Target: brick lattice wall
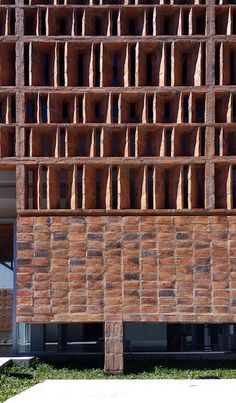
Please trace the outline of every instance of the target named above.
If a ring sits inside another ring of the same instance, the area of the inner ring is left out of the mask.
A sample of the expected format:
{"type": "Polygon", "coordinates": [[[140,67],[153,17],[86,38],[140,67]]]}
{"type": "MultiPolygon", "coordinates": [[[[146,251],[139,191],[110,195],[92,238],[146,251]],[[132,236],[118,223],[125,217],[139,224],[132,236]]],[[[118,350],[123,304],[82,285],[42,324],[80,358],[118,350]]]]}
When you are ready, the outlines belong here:
{"type": "Polygon", "coordinates": [[[37,322],[46,323],[52,321],[60,322],[81,321],[128,321],[201,322],[236,322],[236,217],[231,216],[219,217],[186,216],[162,217],[155,216],[131,217],[59,217],[50,217],[19,217],[17,222],[18,234],[17,313],[18,322],[37,322]]]}

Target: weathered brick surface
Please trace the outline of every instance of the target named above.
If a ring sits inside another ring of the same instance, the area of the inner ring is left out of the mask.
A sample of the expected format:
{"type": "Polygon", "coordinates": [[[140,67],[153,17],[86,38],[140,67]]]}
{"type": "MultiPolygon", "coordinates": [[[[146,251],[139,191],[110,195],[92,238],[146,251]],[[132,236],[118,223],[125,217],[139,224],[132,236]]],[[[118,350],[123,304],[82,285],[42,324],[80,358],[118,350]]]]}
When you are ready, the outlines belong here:
{"type": "Polygon", "coordinates": [[[17,285],[17,322],[39,322],[46,323],[52,321],[60,322],[97,321],[123,321],[205,322],[235,322],[236,315],[236,217],[203,216],[189,216],[160,217],[156,216],[130,217],[18,217],[17,226],[17,256],[18,262],[17,285]]]}
{"type": "Polygon", "coordinates": [[[13,293],[11,289],[0,289],[0,332],[8,332],[12,331],[12,315],[13,297],[13,293]]]}

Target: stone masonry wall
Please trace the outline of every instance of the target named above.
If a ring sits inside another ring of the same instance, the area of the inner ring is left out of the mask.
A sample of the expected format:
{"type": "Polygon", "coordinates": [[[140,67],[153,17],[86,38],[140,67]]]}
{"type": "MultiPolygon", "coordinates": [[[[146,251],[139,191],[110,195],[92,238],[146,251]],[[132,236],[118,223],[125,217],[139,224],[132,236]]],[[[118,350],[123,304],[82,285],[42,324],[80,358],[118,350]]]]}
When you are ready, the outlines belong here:
{"type": "Polygon", "coordinates": [[[17,226],[17,256],[18,260],[17,287],[17,321],[46,323],[50,322],[123,321],[204,322],[235,322],[236,318],[236,217],[205,216],[178,216],[104,217],[52,216],[50,217],[18,217],[17,226]]]}

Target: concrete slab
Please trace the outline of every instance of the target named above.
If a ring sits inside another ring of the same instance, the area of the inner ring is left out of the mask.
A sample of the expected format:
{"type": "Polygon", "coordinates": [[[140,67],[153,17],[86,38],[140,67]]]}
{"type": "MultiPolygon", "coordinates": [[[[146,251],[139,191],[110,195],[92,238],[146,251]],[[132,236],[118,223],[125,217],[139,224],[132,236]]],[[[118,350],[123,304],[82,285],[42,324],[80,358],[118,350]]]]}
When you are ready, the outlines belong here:
{"type": "Polygon", "coordinates": [[[169,403],[195,403],[211,401],[215,403],[221,403],[228,400],[231,401],[236,389],[236,380],[64,380],[48,380],[29,389],[12,398],[8,399],[5,403],[49,403],[53,402],[62,403],[66,402],[71,403],[79,402],[86,403],[124,403],[128,402],[143,403],[149,401],[161,401],[169,403]]]}

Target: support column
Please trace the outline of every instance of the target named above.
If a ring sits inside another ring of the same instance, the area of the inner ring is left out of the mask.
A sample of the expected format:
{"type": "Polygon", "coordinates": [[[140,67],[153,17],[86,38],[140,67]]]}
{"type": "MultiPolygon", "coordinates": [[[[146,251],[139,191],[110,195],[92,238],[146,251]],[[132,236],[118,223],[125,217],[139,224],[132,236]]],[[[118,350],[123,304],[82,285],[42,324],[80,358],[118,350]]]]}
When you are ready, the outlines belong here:
{"type": "Polygon", "coordinates": [[[123,322],[105,322],[105,354],[104,371],[112,373],[119,373],[123,372],[123,322]]]}

